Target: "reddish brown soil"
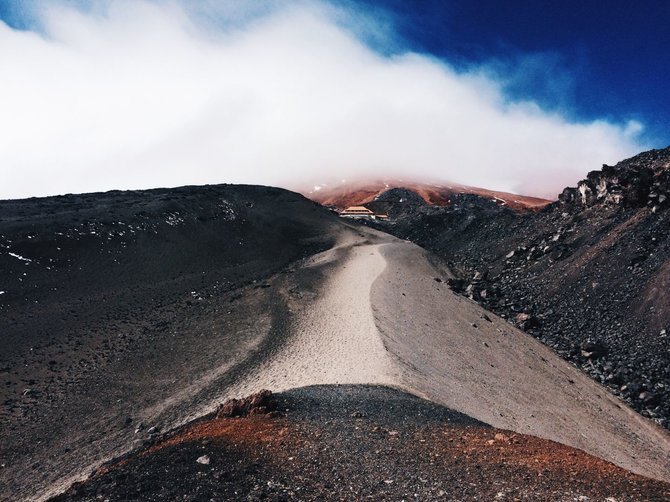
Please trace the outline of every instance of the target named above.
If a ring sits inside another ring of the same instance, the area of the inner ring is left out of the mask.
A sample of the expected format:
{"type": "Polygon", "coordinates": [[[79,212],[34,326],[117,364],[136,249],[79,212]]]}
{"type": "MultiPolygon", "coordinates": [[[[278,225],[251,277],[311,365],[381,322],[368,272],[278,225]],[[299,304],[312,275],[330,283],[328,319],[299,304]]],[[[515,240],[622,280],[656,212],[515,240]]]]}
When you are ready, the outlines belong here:
{"type": "MultiPolygon", "coordinates": [[[[452,469],[473,468],[487,470],[505,469],[525,476],[547,477],[559,485],[567,481],[570,486],[589,487],[600,482],[626,489],[638,485],[650,487],[660,483],[635,475],[612,464],[573,448],[539,438],[481,426],[452,426],[446,424],[413,431],[411,442],[397,441],[396,448],[404,450],[403,454],[414,453],[435,458],[442,467],[452,469]]],[[[244,418],[214,418],[197,424],[149,448],[143,455],[151,455],[159,450],[187,443],[211,440],[225,441],[250,454],[264,448],[273,455],[266,460],[273,460],[278,469],[297,450],[315,448],[319,439],[309,434],[297,424],[288,419],[273,419],[266,416],[252,416],[244,418]]],[[[378,428],[372,425],[368,432],[373,433],[378,432],[378,428]]],[[[362,419],[356,422],[363,425],[362,419]]]]}
{"type": "Polygon", "coordinates": [[[365,204],[372,201],[377,196],[391,188],[405,188],[413,191],[420,195],[427,203],[440,206],[449,205],[451,197],[455,194],[461,193],[478,195],[490,199],[495,199],[500,203],[517,210],[538,210],[551,202],[545,199],[455,184],[436,184],[404,180],[381,180],[377,181],[368,181],[350,182],[323,188],[317,191],[302,190],[303,195],[323,205],[343,209],[350,206],[365,204]]]}
{"type": "Polygon", "coordinates": [[[211,418],[191,425],[140,452],[102,470],[86,483],[76,486],[56,500],[87,500],[102,497],[112,501],[138,497],[144,500],[268,499],[273,500],[399,500],[404,498],[462,500],[578,500],[578,496],[601,501],[611,496],[616,500],[669,500],[670,485],[638,476],[580,451],[550,441],[494,429],[461,415],[395,391],[379,388],[324,388],[290,391],[282,397],[282,404],[291,409],[285,417],[211,418]],[[206,454],[211,463],[204,465],[195,461],[206,454]]]}

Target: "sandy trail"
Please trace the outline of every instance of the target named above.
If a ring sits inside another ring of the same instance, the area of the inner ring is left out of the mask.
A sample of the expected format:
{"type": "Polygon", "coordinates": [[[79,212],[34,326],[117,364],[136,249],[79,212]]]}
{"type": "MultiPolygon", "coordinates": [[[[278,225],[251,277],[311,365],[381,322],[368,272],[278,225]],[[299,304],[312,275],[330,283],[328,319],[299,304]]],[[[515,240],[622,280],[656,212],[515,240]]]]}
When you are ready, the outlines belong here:
{"type": "Polygon", "coordinates": [[[670,481],[670,438],[666,432],[636,413],[539,342],[468,300],[453,293],[442,281],[449,277],[449,271],[418,246],[369,230],[359,230],[333,249],[312,258],[304,267],[327,267],[326,278],[313,299],[300,299],[289,323],[287,341],[224,393],[225,397],[240,396],[265,388],[277,391],[318,384],[383,384],[399,388],[444,405],[496,427],[533,435],[579,448],[634,472],[659,479],[670,481]]]}
{"type": "Polygon", "coordinates": [[[361,244],[361,240],[348,235],[336,248],[313,257],[304,267],[320,267],[335,263],[334,272],[326,279],[321,291],[313,301],[307,305],[295,304],[301,311],[290,323],[290,336],[286,344],[228,390],[227,394],[242,396],[263,388],[281,391],[309,385],[326,384],[376,384],[399,385],[401,372],[386,350],[378,331],[369,299],[372,285],[386,267],[386,262],[380,253],[380,244],[361,244]]]}
{"type": "MultiPolygon", "coordinates": [[[[276,392],[300,387],[336,384],[378,384],[398,388],[445,406],[493,426],[560,442],[583,450],[636,473],[670,482],[670,435],[635,412],[540,343],[470,301],[453,293],[443,282],[451,275],[447,268],[420,247],[376,231],[357,227],[344,231],[336,247],[305,260],[292,274],[275,276],[271,281],[271,295],[241,313],[240,323],[267,334],[258,335],[254,347],[231,347],[241,353],[234,360],[242,365],[213,367],[203,380],[193,381],[158,407],[147,408],[143,421],[174,427],[211,410],[228,397],[240,397],[265,388],[276,392]]],[[[40,500],[86,474],[103,460],[124,452],[117,449],[82,461],[81,469],[41,492],[40,500]]]]}

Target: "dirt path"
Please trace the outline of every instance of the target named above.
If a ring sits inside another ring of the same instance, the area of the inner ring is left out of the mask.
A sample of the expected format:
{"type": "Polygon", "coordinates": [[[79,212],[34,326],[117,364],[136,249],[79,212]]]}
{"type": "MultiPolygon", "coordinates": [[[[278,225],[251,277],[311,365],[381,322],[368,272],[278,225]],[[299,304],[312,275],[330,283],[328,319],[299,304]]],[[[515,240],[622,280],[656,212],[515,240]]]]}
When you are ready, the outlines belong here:
{"type": "MultiPolygon", "coordinates": [[[[670,482],[670,440],[668,434],[630,409],[534,339],[475,304],[451,292],[444,282],[450,272],[420,247],[378,232],[357,227],[343,233],[337,246],[305,261],[289,273],[280,274],[252,291],[266,302],[252,302],[245,296],[238,307],[220,305],[212,310],[211,327],[202,326],[203,333],[215,327],[216,315],[231,318],[230,333],[237,333],[235,326],[245,326],[265,332],[250,350],[240,341],[226,345],[226,359],[212,366],[205,381],[187,381],[172,395],[136,414],[147,424],[158,423],[167,429],[185,422],[191,413],[206,413],[226,398],[244,396],[265,387],[275,392],[313,385],[358,384],[379,384],[401,389],[445,406],[493,426],[560,442],[583,450],[639,474],[670,482]],[[163,421],[144,416],[149,409],[161,414],[163,421]],[[236,363],[235,370],[227,370],[230,360],[236,363]]],[[[82,455],[78,465],[56,461],[48,476],[61,478],[61,487],[66,479],[78,479],[94,466],[132,447],[132,427],[118,427],[123,432],[110,448],[98,448],[96,456],[82,455]]],[[[40,488],[41,498],[55,491],[53,480],[48,491],[40,488]]]]}
{"type": "Polygon", "coordinates": [[[227,395],[243,396],[263,388],[281,391],[309,385],[328,384],[376,384],[399,385],[400,372],[385,348],[376,326],[370,300],[371,287],[386,267],[386,262],[380,253],[380,244],[370,244],[352,235],[347,237],[334,249],[316,256],[305,264],[306,268],[337,264],[331,275],[326,279],[321,290],[312,302],[294,304],[300,311],[290,325],[290,334],[287,343],[243,379],[228,390],[227,395]]]}
{"type": "Polygon", "coordinates": [[[305,267],[330,267],[321,289],[313,299],[302,299],[292,316],[287,343],[226,392],[226,396],[242,396],[263,388],[280,391],[302,386],[328,384],[384,384],[409,391],[496,427],[549,439],[578,448],[639,474],[670,481],[670,439],[667,433],[633,411],[540,343],[472,302],[453,293],[444,283],[450,272],[418,246],[373,231],[359,230],[357,237],[349,237],[335,249],[315,256],[305,267]]]}

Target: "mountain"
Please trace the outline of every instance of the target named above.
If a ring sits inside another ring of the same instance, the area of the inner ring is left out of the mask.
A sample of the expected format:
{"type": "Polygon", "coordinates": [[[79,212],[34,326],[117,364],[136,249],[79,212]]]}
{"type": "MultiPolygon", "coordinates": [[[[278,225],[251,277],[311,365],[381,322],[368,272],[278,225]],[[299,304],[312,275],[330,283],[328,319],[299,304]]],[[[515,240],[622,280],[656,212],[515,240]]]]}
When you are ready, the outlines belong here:
{"type": "Polygon", "coordinates": [[[0,459],[0,500],[140,500],[429,498],[472,499],[557,498],[667,499],[670,493],[670,436],[664,428],[667,343],[662,330],[653,337],[651,315],[664,323],[662,286],[667,240],[662,162],[665,151],[607,171],[604,192],[594,174],[595,200],[568,196],[531,212],[473,193],[452,193],[446,206],[433,205],[410,187],[390,187],[371,201],[394,215],[375,229],[344,218],[296,193],[268,187],[226,185],[78,195],[0,202],[0,459]],[[623,396],[641,415],[607,389],[623,396]]]}
{"type": "Polygon", "coordinates": [[[386,179],[367,181],[343,181],[339,183],[317,185],[309,189],[298,190],[305,196],[325,206],[341,210],[347,207],[357,205],[366,205],[376,200],[390,189],[403,189],[408,190],[420,196],[427,204],[439,206],[448,206],[455,195],[462,194],[473,194],[495,201],[499,204],[519,210],[538,210],[551,202],[545,199],[514,194],[510,193],[454,184],[434,183],[395,179],[386,179]]]}
{"type": "Polygon", "coordinates": [[[453,288],[521,327],[589,374],[646,416],[667,428],[670,424],[670,308],[667,288],[670,283],[670,215],[668,211],[670,192],[670,148],[647,152],[591,173],[575,187],[564,189],[558,200],[535,212],[516,213],[477,197],[464,196],[441,210],[407,215],[379,228],[417,243],[445,259],[457,277],[451,283],[453,288]]]}

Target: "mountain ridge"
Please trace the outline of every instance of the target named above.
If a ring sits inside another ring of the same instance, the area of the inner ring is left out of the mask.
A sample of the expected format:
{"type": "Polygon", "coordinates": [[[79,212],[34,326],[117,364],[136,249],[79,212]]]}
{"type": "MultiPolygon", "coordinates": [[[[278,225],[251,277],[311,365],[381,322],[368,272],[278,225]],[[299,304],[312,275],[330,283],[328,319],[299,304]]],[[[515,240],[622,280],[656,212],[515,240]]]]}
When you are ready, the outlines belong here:
{"type": "Polygon", "coordinates": [[[551,202],[543,198],[513,194],[508,192],[492,190],[450,183],[427,182],[397,179],[365,180],[361,179],[342,182],[334,185],[321,185],[309,190],[302,189],[298,191],[307,197],[325,206],[341,210],[354,205],[366,205],[374,201],[385,192],[391,189],[408,189],[419,195],[428,205],[443,206],[449,205],[453,196],[460,194],[472,194],[481,196],[517,210],[538,210],[551,202]]]}

